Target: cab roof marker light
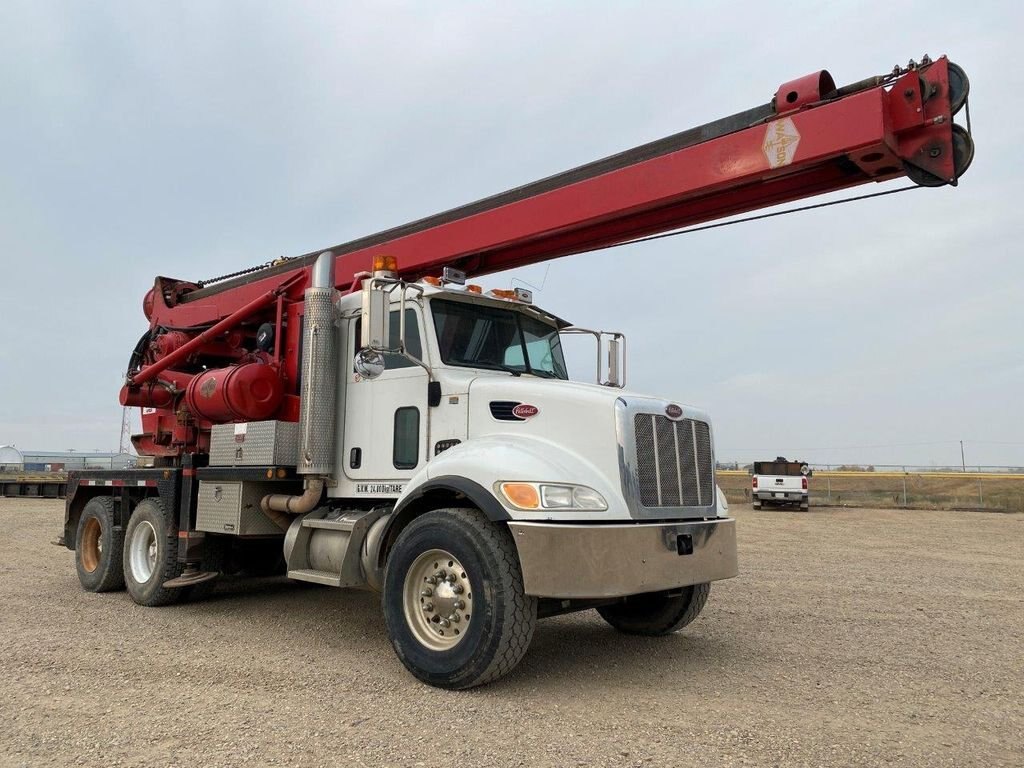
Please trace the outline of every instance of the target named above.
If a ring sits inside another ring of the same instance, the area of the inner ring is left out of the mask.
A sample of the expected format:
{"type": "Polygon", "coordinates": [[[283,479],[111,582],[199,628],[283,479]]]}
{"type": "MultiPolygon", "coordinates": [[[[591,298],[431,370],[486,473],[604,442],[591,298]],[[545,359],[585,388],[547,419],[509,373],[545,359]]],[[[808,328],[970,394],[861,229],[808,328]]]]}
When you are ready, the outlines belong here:
{"type": "Polygon", "coordinates": [[[373,257],[372,270],[375,273],[382,272],[394,274],[398,273],[397,259],[395,256],[378,254],[373,257]]]}
{"type": "Polygon", "coordinates": [[[442,283],[447,283],[461,285],[465,285],[466,281],[466,274],[464,271],[451,267],[443,267],[442,275],[440,279],[442,283]]]}

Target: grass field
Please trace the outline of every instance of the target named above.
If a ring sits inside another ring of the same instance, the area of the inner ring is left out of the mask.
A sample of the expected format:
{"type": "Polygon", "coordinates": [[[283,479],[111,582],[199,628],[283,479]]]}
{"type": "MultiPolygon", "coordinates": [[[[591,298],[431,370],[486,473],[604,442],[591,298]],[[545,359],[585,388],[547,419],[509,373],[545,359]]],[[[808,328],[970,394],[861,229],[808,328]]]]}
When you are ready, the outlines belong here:
{"type": "MultiPolygon", "coordinates": [[[[1024,512],[1024,475],[1001,476],[989,473],[912,473],[830,472],[822,471],[814,473],[809,482],[812,505],[827,505],[890,508],[941,509],[982,509],[996,511],[1024,512]]],[[[746,472],[721,471],[717,473],[718,483],[731,502],[750,502],[750,477],[746,472]]]]}

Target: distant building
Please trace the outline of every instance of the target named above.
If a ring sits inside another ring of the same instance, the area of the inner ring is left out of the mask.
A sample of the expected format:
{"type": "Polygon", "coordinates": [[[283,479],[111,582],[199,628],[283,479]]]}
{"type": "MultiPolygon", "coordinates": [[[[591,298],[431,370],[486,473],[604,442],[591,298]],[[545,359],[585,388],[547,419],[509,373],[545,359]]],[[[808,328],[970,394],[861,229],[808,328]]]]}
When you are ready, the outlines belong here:
{"type": "Polygon", "coordinates": [[[131,454],[110,452],[60,451],[23,451],[23,470],[28,471],[60,471],[90,469],[123,469],[134,466],[139,458],[131,454]]]}
{"type": "Polygon", "coordinates": [[[22,471],[24,468],[24,458],[22,453],[12,445],[2,445],[0,448],[0,471],[22,471]]]}

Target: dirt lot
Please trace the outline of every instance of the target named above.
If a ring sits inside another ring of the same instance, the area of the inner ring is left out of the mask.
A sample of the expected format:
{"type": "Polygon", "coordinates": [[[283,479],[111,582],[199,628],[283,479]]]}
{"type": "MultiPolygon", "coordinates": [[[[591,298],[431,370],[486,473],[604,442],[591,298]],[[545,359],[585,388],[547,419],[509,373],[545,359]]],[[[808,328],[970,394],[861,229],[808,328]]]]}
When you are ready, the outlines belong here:
{"type": "Polygon", "coordinates": [[[716,585],[702,618],[678,635],[660,640],[620,637],[591,612],[544,620],[522,665],[506,680],[471,692],[447,693],[420,686],[405,672],[387,644],[376,595],[295,584],[282,579],[228,581],[206,602],[163,609],[140,609],[123,593],[96,595],[79,590],[71,552],[49,545],[63,520],[61,502],[0,500],[0,681],[0,765],[581,766],[802,765],[1022,765],[1024,757],[1024,515],[866,510],[755,513],[738,509],[742,577],[716,585]]]}

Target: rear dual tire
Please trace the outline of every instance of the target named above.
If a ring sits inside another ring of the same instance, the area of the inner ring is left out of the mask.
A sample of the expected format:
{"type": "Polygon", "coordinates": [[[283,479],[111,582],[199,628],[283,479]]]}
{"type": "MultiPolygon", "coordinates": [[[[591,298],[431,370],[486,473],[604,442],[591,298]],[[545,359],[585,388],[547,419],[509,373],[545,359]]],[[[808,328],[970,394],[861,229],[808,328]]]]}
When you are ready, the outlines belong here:
{"type": "Polygon", "coordinates": [[[124,589],[123,558],[124,531],[116,526],[114,499],[108,497],[97,497],[88,501],[84,508],[76,530],[75,551],[76,570],[80,583],[87,592],[102,592],[124,589]]]}
{"type": "Polygon", "coordinates": [[[163,587],[164,582],[181,575],[184,566],[177,559],[178,533],[177,525],[159,498],[153,497],[142,500],[135,509],[125,531],[123,556],[125,586],[133,601],[140,605],[152,607],[172,604],[184,597],[185,588],[168,589],[163,587]]]}

